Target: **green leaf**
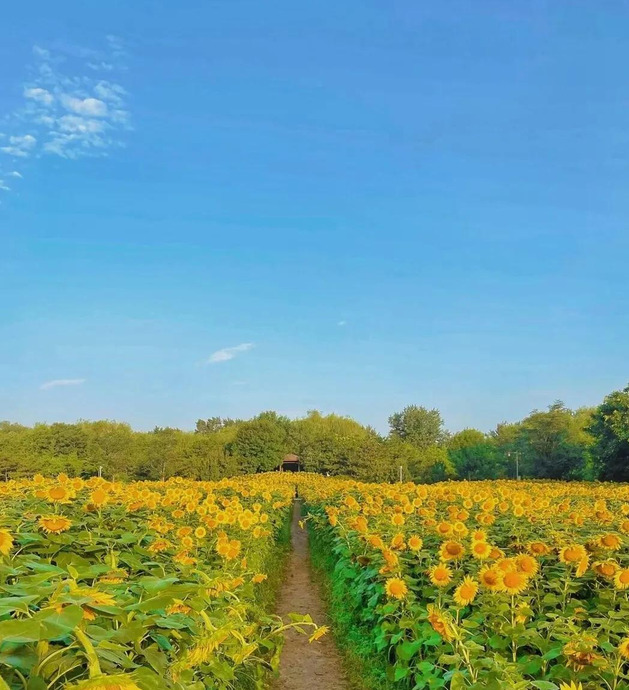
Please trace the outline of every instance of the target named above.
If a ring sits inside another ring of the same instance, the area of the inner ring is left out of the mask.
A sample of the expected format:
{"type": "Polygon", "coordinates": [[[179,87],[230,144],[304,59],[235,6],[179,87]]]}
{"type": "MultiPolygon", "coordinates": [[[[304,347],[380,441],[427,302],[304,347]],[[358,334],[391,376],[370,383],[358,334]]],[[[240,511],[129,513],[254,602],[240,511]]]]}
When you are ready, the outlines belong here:
{"type": "Polygon", "coordinates": [[[421,647],[421,641],[419,640],[410,641],[408,640],[398,645],[395,648],[397,658],[403,661],[408,661],[414,656],[415,656],[421,647]]]}

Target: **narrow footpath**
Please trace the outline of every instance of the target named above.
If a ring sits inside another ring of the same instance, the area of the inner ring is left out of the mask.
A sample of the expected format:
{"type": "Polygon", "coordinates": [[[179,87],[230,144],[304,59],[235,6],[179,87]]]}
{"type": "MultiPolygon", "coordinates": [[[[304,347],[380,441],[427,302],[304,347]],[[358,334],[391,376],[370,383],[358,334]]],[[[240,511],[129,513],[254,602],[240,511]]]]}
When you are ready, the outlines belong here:
{"type": "MultiPolygon", "coordinates": [[[[274,687],[277,690],[346,690],[347,686],[344,680],[340,656],[330,633],[317,641],[308,643],[308,636],[289,630],[287,634],[280,661],[279,677],[274,687]]],[[[313,620],[320,625],[327,624],[325,608],[318,586],[312,579],[310,568],[307,532],[298,526],[301,515],[301,501],[296,499],[292,523],[292,549],[286,578],[279,599],[277,612],[285,621],[288,613],[310,614],[313,620]]]]}

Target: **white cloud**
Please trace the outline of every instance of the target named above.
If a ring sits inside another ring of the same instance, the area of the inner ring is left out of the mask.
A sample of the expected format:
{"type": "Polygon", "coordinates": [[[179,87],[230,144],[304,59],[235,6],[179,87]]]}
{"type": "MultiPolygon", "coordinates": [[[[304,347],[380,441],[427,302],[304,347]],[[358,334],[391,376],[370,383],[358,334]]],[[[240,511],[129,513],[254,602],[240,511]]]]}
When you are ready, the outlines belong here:
{"type": "Polygon", "coordinates": [[[0,147],[0,151],[16,157],[27,157],[30,153],[38,140],[33,135],[28,134],[26,135],[9,137],[9,146],[0,147]]]}
{"type": "Polygon", "coordinates": [[[94,98],[79,98],[65,94],[62,97],[62,102],[66,109],[79,115],[93,117],[105,117],[107,114],[107,104],[101,100],[94,98]]]}
{"type": "Polygon", "coordinates": [[[81,379],[62,379],[52,380],[44,383],[40,386],[40,390],[46,390],[51,389],[57,387],[70,386],[74,386],[83,384],[87,379],[79,378],[81,379]]]}
{"type": "Polygon", "coordinates": [[[48,50],[44,49],[39,46],[35,45],[34,47],[33,45],[33,53],[38,57],[44,59],[49,59],[50,57],[50,53],[48,50]]]}
{"type": "Polygon", "coordinates": [[[82,133],[99,133],[104,131],[108,127],[107,123],[101,120],[91,119],[74,115],[67,115],[60,118],[57,122],[59,130],[63,132],[82,133]]]}
{"type": "Polygon", "coordinates": [[[91,69],[95,71],[104,71],[109,72],[115,69],[115,66],[111,63],[102,61],[97,63],[91,62],[87,63],[87,66],[91,69]]]}
{"type": "Polygon", "coordinates": [[[126,93],[123,87],[117,84],[104,81],[100,81],[93,89],[96,96],[104,101],[106,101],[116,106],[121,106],[123,103],[123,98],[126,93]]]}
{"type": "Polygon", "coordinates": [[[0,179],[0,190],[5,191],[10,191],[10,187],[9,187],[5,184],[3,180],[0,179]]]}
{"type": "MultiPolygon", "coordinates": [[[[108,35],[104,40],[105,48],[101,50],[57,43],[51,49],[38,46],[33,47],[34,63],[28,66],[29,77],[23,87],[23,104],[19,109],[4,116],[0,111],[0,120],[6,128],[7,135],[1,142],[0,152],[17,158],[36,157],[51,154],[68,159],[75,159],[88,156],[104,156],[112,148],[122,145],[122,133],[131,129],[126,90],[115,81],[116,74],[125,70],[126,52],[122,39],[108,35]],[[107,80],[100,78],[103,71],[108,71],[107,80]],[[101,71],[101,75],[94,74],[94,69],[101,71]]],[[[13,176],[0,166],[0,179],[13,176]]]]}
{"type": "Polygon", "coordinates": [[[23,175],[17,171],[12,171],[8,173],[9,178],[10,177],[19,178],[23,178],[23,175]]]}
{"type": "Polygon", "coordinates": [[[347,322],[344,320],[342,320],[338,322],[337,325],[341,327],[345,326],[347,322]]]}
{"type": "Polygon", "coordinates": [[[54,96],[47,90],[42,88],[36,87],[29,88],[25,88],[24,93],[25,98],[37,101],[47,106],[51,105],[54,100],[54,96]]]}
{"type": "Polygon", "coordinates": [[[213,353],[208,359],[206,363],[210,364],[213,363],[218,363],[231,360],[240,353],[251,350],[255,345],[252,343],[243,343],[236,346],[221,349],[213,353]]]}

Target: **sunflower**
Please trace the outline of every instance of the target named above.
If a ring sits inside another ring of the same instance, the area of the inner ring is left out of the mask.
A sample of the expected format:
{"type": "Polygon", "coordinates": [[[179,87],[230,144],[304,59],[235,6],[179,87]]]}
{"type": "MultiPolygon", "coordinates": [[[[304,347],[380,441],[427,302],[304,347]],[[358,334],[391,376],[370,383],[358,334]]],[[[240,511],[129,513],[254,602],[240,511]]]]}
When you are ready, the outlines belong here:
{"type": "Polygon", "coordinates": [[[398,533],[392,538],[390,547],[393,549],[402,550],[405,548],[406,544],[404,539],[404,535],[402,533],[398,533]]]}
{"type": "Polygon", "coordinates": [[[262,573],[257,573],[259,574],[255,574],[252,578],[252,583],[256,584],[260,584],[266,580],[268,576],[267,575],[262,573]]]}
{"type": "Polygon", "coordinates": [[[465,550],[463,546],[459,542],[453,541],[447,541],[442,544],[439,553],[441,560],[457,560],[461,559],[463,555],[465,550]]]}
{"type": "Polygon", "coordinates": [[[543,556],[548,554],[551,549],[544,542],[540,541],[531,541],[527,546],[528,551],[533,555],[538,556],[543,556]]]}
{"type": "Polygon", "coordinates": [[[207,531],[204,527],[200,526],[199,526],[194,530],[194,534],[197,539],[202,539],[206,536],[207,532],[207,531]]]}
{"type": "Polygon", "coordinates": [[[621,657],[625,659],[629,659],[629,637],[625,637],[621,641],[618,646],[618,651],[621,657]]]}
{"type": "Polygon", "coordinates": [[[562,563],[571,564],[578,563],[587,557],[587,552],[584,546],[577,544],[572,544],[561,549],[559,553],[559,559],[562,563]]]}
{"type": "Polygon", "coordinates": [[[616,572],[614,579],[614,584],[615,588],[621,590],[625,590],[629,588],[629,569],[621,569],[616,572]]]}
{"type": "Polygon", "coordinates": [[[496,564],[496,568],[503,572],[508,572],[518,570],[515,558],[501,558],[496,564]]]}
{"type": "Polygon", "coordinates": [[[498,591],[501,589],[502,585],[503,572],[494,567],[486,567],[481,569],[478,576],[480,583],[490,591],[498,591]]]}
{"type": "Polygon", "coordinates": [[[491,554],[492,550],[492,546],[485,541],[477,540],[478,541],[473,541],[471,549],[472,555],[476,558],[480,560],[484,560],[489,558],[491,554]]]}
{"type": "Polygon", "coordinates": [[[429,577],[432,584],[438,587],[443,587],[448,585],[452,578],[452,571],[446,564],[440,564],[435,566],[428,571],[429,577]]]}
{"type": "Polygon", "coordinates": [[[466,576],[461,584],[456,589],[453,596],[455,602],[460,606],[465,606],[471,603],[475,598],[478,592],[478,583],[470,577],[466,576]]]}
{"type": "Polygon", "coordinates": [[[68,488],[63,485],[60,484],[49,487],[46,491],[46,497],[50,502],[57,503],[66,503],[70,500],[71,494],[68,488]]]}
{"type": "Polygon", "coordinates": [[[561,683],[559,687],[559,690],[583,690],[583,687],[581,682],[577,683],[574,682],[576,681],[572,681],[568,684],[569,683],[561,683]]]}
{"type": "Polygon", "coordinates": [[[391,518],[391,522],[393,526],[401,526],[405,524],[405,519],[403,515],[399,513],[394,513],[392,517],[391,518]]]}
{"type": "Polygon", "coordinates": [[[164,539],[157,539],[149,545],[147,550],[151,553],[158,553],[166,550],[170,547],[170,543],[164,539]]]}
{"type": "Polygon", "coordinates": [[[71,528],[72,522],[67,518],[62,516],[52,515],[50,516],[41,516],[38,521],[38,525],[47,533],[60,533],[66,531],[71,528]]]}
{"type": "Polygon", "coordinates": [[[90,494],[89,503],[94,506],[98,507],[102,507],[109,501],[109,496],[107,492],[102,488],[97,488],[90,494]]]}
{"type": "Polygon", "coordinates": [[[519,594],[527,588],[528,584],[528,578],[526,574],[517,570],[511,570],[504,573],[502,578],[501,589],[508,594],[515,595],[519,594]]]}
{"type": "Polygon", "coordinates": [[[374,548],[381,550],[385,548],[384,542],[383,542],[382,538],[378,535],[371,535],[368,540],[371,546],[374,548]]]}
{"type": "Polygon", "coordinates": [[[385,584],[385,590],[388,597],[400,600],[406,598],[408,591],[407,585],[402,578],[388,578],[385,584]]]}
{"type": "Polygon", "coordinates": [[[531,577],[537,574],[539,568],[539,564],[537,560],[532,556],[525,554],[519,554],[515,559],[516,566],[519,571],[531,577]]]}
{"type": "Polygon", "coordinates": [[[595,573],[607,579],[612,579],[620,567],[616,561],[612,559],[607,559],[609,560],[593,562],[592,567],[595,573]]]}
{"type": "Polygon", "coordinates": [[[612,533],[608,533],[600,536],[596,540],[598,545],[602,548],[608,550],[617,550],[621,547],[622,543],[621,538],[617,535],[612,533]]]}
{"type": "Polygon", "coordinates": [[[472,531],[471,537],[472,541],[479,541],[486,542],[487,540],[487,534],[485,530],[480,529],[476,529],[472,531]]]}
{"type": "Polygon", "coordinates": [[[428,614],[427,619],[433,629],[447,642],[451,641],[455,636],[455,631],[448,617],[432,604],[427,605],[428,614]]]}
{"type": "Polygon", "coordinates": [[[2,529],[0,532],[0,554],[4,555],[8,555],[13,547],[14,542],[13,538],[10,533],[6,530],[2,529]]]}
{"type": "Polygon", "coordinates": [[[119,584],[125,581],[128,576],[127,570],[122,569],[115,569],[100,577],[98,581],[101,584],[119,584]]]}
{"type": "Polygon", "coordinates": [[[173,604],[169,605],[166,609],[166,615],[185,614],[189,613],[192,609],[181,600],[175,599],[173,604]]]}
{"type": "Polygon", "coordinates": [[[603,658],[596,650],[597,644],[596,638],[588,634],[584,634],[566,643],[562,650],[563,654],[566,658],[566,665],[576,671],[581,671],[587,667],[593,665],[603,658]]]}
{"type": "Polygon", "coordinates": [[[447,522],[441,522],[437,524],[436,529],[437,532],[440,536],[445,537],[449,536],[453,532],[453,528],[451,524],[447,522]]]}
{"type": "Polygon", "coordinates": [[[413,551],[420,551],[423,545],[423,541],[420,537],[416,535],[412,535],[408,540],[408,547],[413,551]]]}

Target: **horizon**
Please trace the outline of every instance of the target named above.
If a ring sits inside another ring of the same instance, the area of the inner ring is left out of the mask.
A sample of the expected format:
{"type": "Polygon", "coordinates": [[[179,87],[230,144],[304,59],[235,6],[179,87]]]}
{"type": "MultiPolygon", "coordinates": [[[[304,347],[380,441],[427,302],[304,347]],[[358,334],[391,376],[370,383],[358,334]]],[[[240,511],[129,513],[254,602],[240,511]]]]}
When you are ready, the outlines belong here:
{"type": "Polygon", "coordinates": [[[199,410],[241,419],[270,409],[294,419],[313,409],[351,417],[384,433],[389,415],[411,404],[439,409],[449,430],[490,429],[561,400],[571,409],[595,405],[627,383],[629,214],[627,86],[622,74],[629,52],[624,35],[625,4],[537,2],[515,7],[489,0],[419,6],[407,0],[387,6],[357,2],[299,7],[283,0],[264,7],[250,0],[157,8],[145,0],[126,6],[91,6],[72,0],[57,8],[38,0],[11,9],[0,58],[0,230],[4,237],[0,287],[7,297],[0,318],[0,418],[32,426],[37,420],[122,419],[135,430],[193,425],[199,410]]]}
{"type": "MultiPolygon", "coordinates": [[[[364,422],[348,415],[341,415],[333,411],[326,411],[315,409],[306,411],[302,416],[289,416],[275,410],[261,410],[247,418],[234,418],[217,415],[197,417],[193,426],[151,425],[140,428],[123,419],[109,418],[92,419],[88,418],[79,418],[72,420],[38,420],[30,424],[24,424],[24,426],[31,427],[38,425],[51,425],[57,423],[73,424],[105,422],[128,425],[133,432],[147,433],[159,428],[169,428],[185,432],[195,432],[196,421],[204,421],[213,417],[218,417],[222,419],[239,422],[248,421],[266,412],[274,412],[281,416],[287,417],[291,422],[307,417],[309,413],[316,412],[323,416],[334,415],[352,419],[364,427],[372,427],[381,437],[390,434],[390,427],[388,419],[379,427],[364,422]]],[[[474,427],[463,427],[455,430],[448,425],[447,420],[443,419],[443,425],[445,432],[453,435],[461,431],[472,429],[476,429],[487,435],[501,424],[517,424],[529,415],[541,411],[547,411],[554,403],[561,403],[574,413],[580,409],[595,409],[602,400],[595,404],[576,407],[572,407],[560,399],[556,399],[542,408],[534,408],[521,418],[510,420],[505,419],[497,422],[491,427],[487,429],[478,429],[474,427]]],[[[23,424],[9,419],[0,419],[0,423],[23,424]]],[[[402,411],[397,410],[390,414],[402,411]]]]}

